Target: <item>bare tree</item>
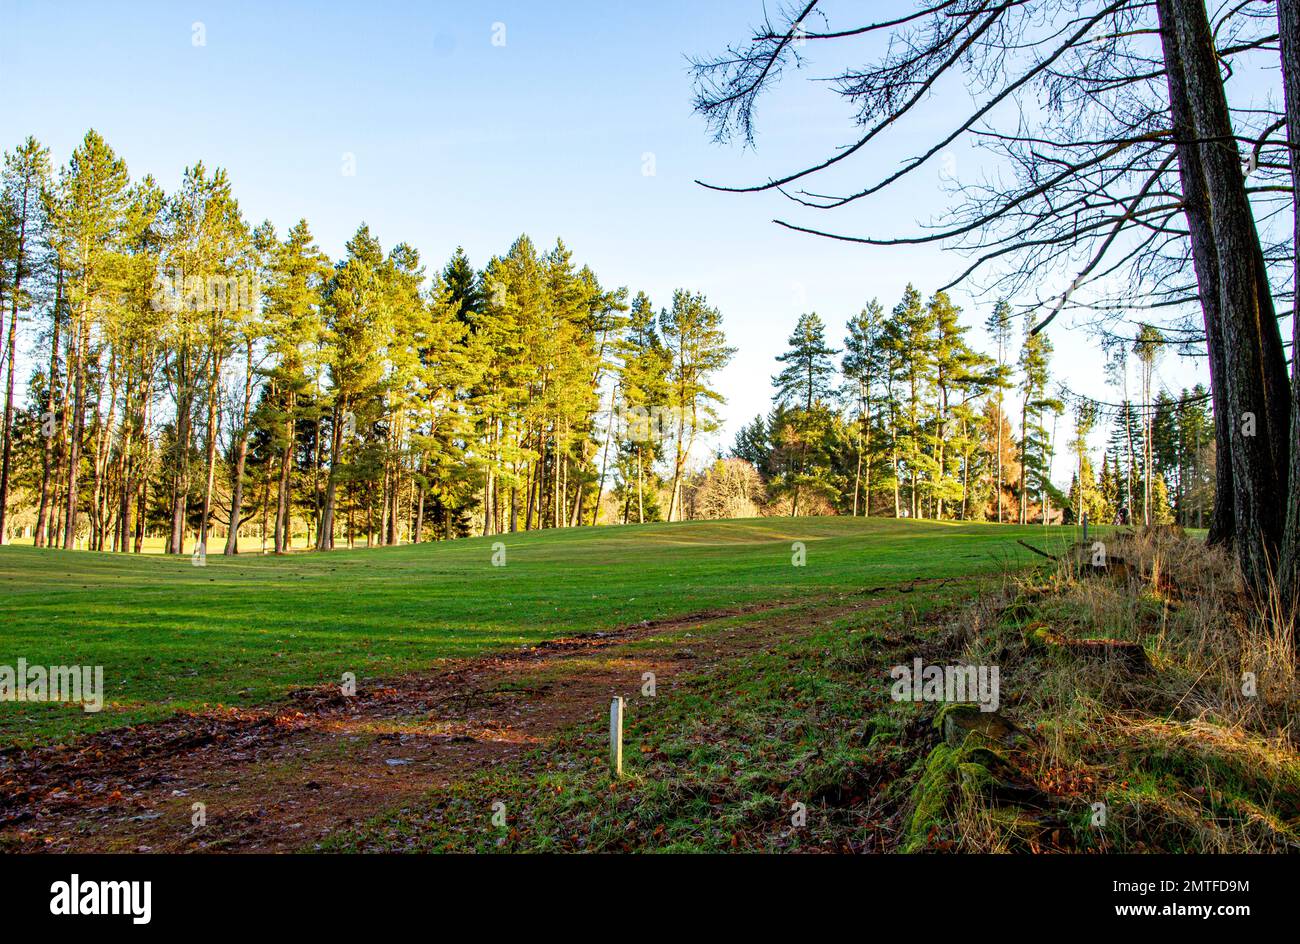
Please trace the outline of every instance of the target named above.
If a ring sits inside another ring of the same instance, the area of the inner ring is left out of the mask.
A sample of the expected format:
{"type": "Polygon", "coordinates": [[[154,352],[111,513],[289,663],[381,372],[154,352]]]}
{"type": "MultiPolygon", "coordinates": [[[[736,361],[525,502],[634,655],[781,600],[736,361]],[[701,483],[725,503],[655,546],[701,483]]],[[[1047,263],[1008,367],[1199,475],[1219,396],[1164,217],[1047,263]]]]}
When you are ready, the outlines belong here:
{"type": "Polygon", "coordinates": [[[1235,543],[1250,587],[1263,590],[1283,548],[1295,546],[1297,521],[1284,527],[1276,508],[1300,504],[1300,472],[1288,487],[1292,407],[1273,293],[1294,274],[1294,234],[1278,238],[1269,225],[1280,212],[1292,212],[1289,148],[1276,135],[1286,122],[1276,109],[1229,103],[1223,76],[1237,59],[1271,55],[1279,41],[1272,4],[1250,0],[1226,7],[1212,23],[1202,0],[1064,0],[928,0],[907,17],[833,29],[813,0],[756,29],[748,41],[714,58],[695,60],[696,106],[718,140],[754,141],[755,104],[791,61],[799,62],[812,44],[881,33],[888,37],[883,53],[864,66],[840,69],[828,84],[855,108],[860,134],[832,156],[755,185],[709,187],[734,192],[776,191],[804,210],[833,211],[900,184],[961,140],[998,156],[998,173],[986,181],[955,184],[956,208],[918,232],[897,236],[853,236],[782,218],[775,222],[798,231],[871,246],[946,243],[972,259],[955,280],[1009,295],[1030,293],[1059,274],[1065,288],[1025,303],[1043,331],[1066,308],[1090,310],[1098,333],[1134,336],[1114,324],[1127,311],[1142,307],[1141,324],[1165,311],[1175,323],[1159,327],[1182,349],[1201,343],[1209,360],[1220,461],[1212,540],[1235,543]],[[895,171],[844,194],[823,193],[812,181],[867,148],[883,145],[891,132],[946,82],[961,80],[973,96],[970,110],[895,171]],[[1202,315],[1200,329],[1187,318],[1196,302],[1202,315]]]}

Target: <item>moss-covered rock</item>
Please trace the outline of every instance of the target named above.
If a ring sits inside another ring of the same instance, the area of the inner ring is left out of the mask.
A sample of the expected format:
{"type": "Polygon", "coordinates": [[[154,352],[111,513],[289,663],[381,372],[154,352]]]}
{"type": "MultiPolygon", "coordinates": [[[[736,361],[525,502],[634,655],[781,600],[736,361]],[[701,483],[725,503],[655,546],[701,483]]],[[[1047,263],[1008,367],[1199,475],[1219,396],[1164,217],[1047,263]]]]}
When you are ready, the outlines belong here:
{"type": "Polygon", "coordinates": [[[1032,742],[1032,738],[1014,723],[998,712],[984,712],[977,705],[960,703],[947,705],[936,716],[935,725],[942,733],[946,743],[951,747],[960,748],[996,745],[1008,748],[1019,748],[1027,746],[1032,742]]]}
{"type": "Polygon", "coordinates": [[[930,841],[931,832],[950,820],[948,816],[954,788],[961,764],[961,750],[953,748],[946,744],[939,744],[931,752],[926,761],[925,768],[914,792],[914,807],[902,845],[902,850],[909,853],[921,851],[926,848],[930,841]]]}

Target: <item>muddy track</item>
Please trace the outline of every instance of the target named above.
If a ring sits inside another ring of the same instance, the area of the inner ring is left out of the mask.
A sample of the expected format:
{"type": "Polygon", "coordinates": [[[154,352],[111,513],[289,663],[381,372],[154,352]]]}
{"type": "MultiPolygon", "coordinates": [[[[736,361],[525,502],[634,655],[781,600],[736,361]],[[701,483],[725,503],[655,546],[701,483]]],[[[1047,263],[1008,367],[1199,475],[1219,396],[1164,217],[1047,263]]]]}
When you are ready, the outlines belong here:
{"type": "Polygon", "coordinates": [[[602,724],[611,694],[638,698],[643,672],[655,672],[660,695],[670,694],[673,681],[811,629],[813,622],[874,605],[870,600],[839,596],[818,601],[761,604],[633,625],[615,631],[560,638],[514,651],[446,662],[434,670],[360,684],[353,697],[332,686],[296,690],[286,701],[261,709],[229,709],[177,715],[166,720],[94,734],[72,744],[0,751],[0,851],[288,851],[313,848],[334,831],[413,801],[435,788],[522,757],[571,724],[602,724]],[[746,617],[744,625],[725,625],[734,617],[746,617]]]}

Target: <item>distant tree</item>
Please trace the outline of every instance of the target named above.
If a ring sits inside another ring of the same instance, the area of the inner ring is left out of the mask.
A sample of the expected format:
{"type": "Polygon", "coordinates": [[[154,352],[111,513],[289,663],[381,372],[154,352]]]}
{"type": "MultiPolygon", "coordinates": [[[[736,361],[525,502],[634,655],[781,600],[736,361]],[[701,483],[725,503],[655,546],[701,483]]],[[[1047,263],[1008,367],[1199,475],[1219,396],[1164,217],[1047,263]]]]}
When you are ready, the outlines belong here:
{"type": "Polygon", "coordinates": [[[801,489],[808,485],[824,485],[824,474],[810,474],[809,453],[820,448],[827,426],[824,407],[833,392],[835,371],[833,358],[838,352],[826,344],[824,323],[814,311],[801,315],[789,340],[787,351],[776,358],[784,367],[773,379],[775,401],[792,409],[790,426],[787,431],[788,441],[798,443],[796,466],[785,485],[792,495],[791,516],[797,518],[801,489]]]}
{"type": "Polygon", "coordinates": [[[631,306],[627,331],[622,343],[619,387],[623,414],[624,435],[620,442],[620,475],[627,499],[624,504],[626,521],[634,507],[637,523],[657,518],[658,477],[655,472],[656,463],[663,458],[666,411],[669,403],[668,374],[671,367],[670,354],[659,335],[655,311],[647,295],[642,292],[637,294],[631,306]],[[647,518],[647,498],[655,504],[652,518],[647,518]]]}
{"type": "MultiPolygon", "coordinates": [[[[1013,314],[1010,306],[1005,299],[999,299],[986,322],[986,327],[995,343],[997,351],[992,384],[998,412],[1005,412],[1005,392],[1012,387],[1010,378],[1011,370],[1008,359],[1013,327],[1013,314]]],[[[1002,508],[1004,474],[1003,450],[997,448],[994,461],[995,479],[996,521],[1003,521],[1002,508]]]]}
{"type": "MultiPolygon", "coordinates": [[[[1158,359],[1164,339],[1159,330],[1150,325],[1144,324],[1139,329],[1133,348],[1141,366],[1143,434],[1143,466],[1145,470],[1153,470],[1153,437],[1152,422],[1154,414],[1154,406],[1151,393],[1152,381],[1155,364],[1158,359]]],[[[1143,477],[1143,522],[1151,524],[1152,476],[1149,471],[1143,477]]]]}
{"type": "Polygon", "coordinates": [[[670,359],[667,394],[668,404],[676,413],[672,478],[667,518],[671,521],[680,508],[680,484],[687,459],[698,435],[713,431],[718,425],[716,406],[726,399],[711,386],[714,375],[730,361],[735,349],[727,345],[720,311],[709,305],[704,295],[677,289],[674,294],[671,308],[660,315],[660,332],[670,359]]]}
{"type": "Polygon", "coordinates": [[[14,380],[17,351],[16,343],[19,314],[30,302],[23,283],[34,274],[44,232],[42,193],[47,189],[50,170],[49,151],[29,136],[20,146],[4,156],[3,174],[0,178],[0,341],[3,345],[0,361],[4,368],[4,392],[3,425],[0,429],[0,545],[6,541],[6,522],[14,441],[14,380]],[[4,331],[4,309],[6,301],[9,309],[8,330],[4,331]]]}
{"type": "Polygon", "coordinates": [[[1020,524],[1027,524],[1029,517],[1029,497],[1034,492],[1045,493],[1050,483],[1050,440],[1042,419],[1044,410],[1059,410],[1061,406],[1059,399],[1048,396],[1049,364],[1052,346],[1047,336],[1027,331],[1022,345],[1019,362],[1021,377],[1020,391],[1021,396],[1020,493],[1020,524]]]}
{"type": "Polygon", "coordinates": [[[86,414],[91,391],[92,345],[96,324],[112,314],[106,300],[116,289],[129,178],[126,165],[96,131],[89,130],[56,181],[48,205],[52,243],[57,253],[69,305],[68,346],[68,373],[71,389],[71,411],[62,431],[66,436],[65,495],[61,542],[66,549],[75,546],[82,500],[80,489],[86,437],[86,414]]]}
{"type": "MultiPolygon", "coordinates": [[[[383,467],[378,465],[373,431],[383,412],[378,399],[383,379],[382,350],[391,327],[392,310],[388,307],[385,262],[380,244],[364,223],[346,244],[346,255],[337,263],[320,296],[324,319],[324,351],[332,391],[330,464],[318,537],[318,549],[327,550],[333,546],[334,518],[339,484],[345,479],[370,490],[383,467]],[[348,434],[359,433],[361,440],[356,446],[348,441],[348,434]]],[[[372,501],[367,501],[367,534],[373,536],[378,529],[371,517],[372,501]]],[[[281,510],[287,530],[288,508],[281,510]]]]}
{"type": "Polygon", "coordinates": [[[885,345],[891,359],[893,380],[897,382],[900,393],[895,416],[895,477],[897,482],[908,481],[910,517],[916,518],[922,514],[921,493],[924,476],[933,474],[936,465],[924,450],[926,407],[934,374],[934,312],[924,304],[920,293],[909,283],[885,326],[885,345]]]}
{"type": "Polygon", "coordinates": [[[1151,524],[1168,524],[1174,522],[1174,510],[1171,503],[1167,486],[1163,476],[1156,472],[1153,478],[1151,493],[1152,497],[1151,524]]]}
{"type": "Polygon", "coordinates": [[[456,251],[443,268],[441,276],[445,300],[455,313],[457,318],[467,325],[472,324],[475,316],[483,310],[484,294],[481,278],[474,269],[462,247],[457,247],[456,251]]]}
{"type": "Polygon", "coordinates": [[[771,445],[768,435],[767,420],[760,414],[737,432],[730,456],[751,463],[761,474],[771,474],[765,472],[771,452],[771,445]]]}
{"type": "Polygon", "coordinates": [[[1075,472],[1068,497],[1070,509],[1076,523],[1082,521],[1082,515],[1087,514],[1089,523],[1093,525],[1111,523],[1107,513],[1107,506],[1090,460],[1085,454],[1080,463],[1081,472],[1075,472]]]}
{"type": "Polygon", "coordinates": [[[955,460],[961,460],[960,445],[953,442],[955,426],[961,421],[955,411],[985,391],[989,378],[985,373],[990,361],[970,348],[965,338],[968,329],[959,322],[961,309],[955,306],[946,292],[936,292],[928,304],[935,334],[933,345],[935,402],[934,407],[934,426],[931,438],[935,469],[932,491],[935,517],[944,518],[945,502],[958,503],[964,508],[964,497],[969,484],[964,473],[955,468],[955,460]]]}
{"type": "Polygon", "coordinates": [[[1077,460],[1074,478],[1075,489],[1071,497],[1076,521],[1081,521],[1084,514],[1089,514],[1093,523],[1102,523],[1097,513],[1098,497],[1088,451],[1088,438],[1096,423],[1098,412],[1096,405],[1092,401],[1082,400],[1075,405],[1074,420],[1074,438],[1070,445],[1074,449],[1077,460]]]}
{"type": "Polygon", "coordinates": [[[1119,486],[1119,479],[1111,462],[1111,454],[1107,451],[1103,456],[1103,466],[1098,478],[1099,504],[1098,523],[1119,523],[1121,503],[1122,499],[1119,486]]]}
{"type": "MultiPolygon", "coordinates": [[[[271,257],[270,279],[265,288],[264,318],[267,352],[271,362],[266,375],[269,388],[258,421],[268,433],[269,443],[277,457],[274,529],[274,549],[277,554],[291,550],[292,476],[299,424],[304,417],[302,405],[310,391],[315,371],[319,369],[316,351],[325,333],[320,297],[329,263],[316,245],[305,220],[300,220],[278,245],[264,243],[264,249],[271,257]]],[[[317,537],[324,534],[326,529],[319,528],[317,537]]]]}
{"type": "Polygon", "coordinates": [[[744,518],[756,516],[763,497],[762,479],[753,465],[739,458],[718,458],[713,464],[696,490],[694,498],[694,509],[697,517],[709,519],[744,518]]]}
{"type": "Polygon", "coordinates": [[[788,340],[788,351],[777,356],[777,361],[785,366],[773,379],[774,399],[780,402],[797,405],[809,410],[815,402],[827,400],[832,393],[835,370],[833,358],[838,352],[826,345],[824,324],[819,316],[814,312],[801,315],[794,331],[788,340]]]}
{"type": "Polygon", "coordinates": [[[856,457],[853,491],[852,514],[858,515],[860,493],[866,492],[861,508],[865,516],[870,516],[871,476],[871,459],[872,397],[881,372],[884,368],[884,354],[881,345],[884,316],[882,306],[873,298],[860,312],[849,321],[842,367],[844,375],[852,386],[856,409],[854,425],[856,457]]]}

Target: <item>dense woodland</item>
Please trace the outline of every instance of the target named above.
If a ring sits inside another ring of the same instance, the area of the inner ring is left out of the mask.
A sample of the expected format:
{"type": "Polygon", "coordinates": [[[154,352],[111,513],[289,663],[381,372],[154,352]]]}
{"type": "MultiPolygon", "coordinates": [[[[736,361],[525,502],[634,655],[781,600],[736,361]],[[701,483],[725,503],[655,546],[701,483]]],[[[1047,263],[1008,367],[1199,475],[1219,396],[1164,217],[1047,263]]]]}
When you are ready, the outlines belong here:
{"type": "Polygon", "coordinates": [[[246,222],[225,172],[194,164],[176,193],[165,194],[150,175],[134,181],[108,143],[92,130],[56,174],[46,150],[30,138],[5,157],[2,278],[5,406],[0,535],[30,534],[37,545],[139,552],[148,536],[164,537],[168,552],[225,549],[329,549],[338,542],[380,544],[594,523],[614,480],[669,517],[678,516],[690,449],[718,424],[712,378],[729,358],[718,311],[701,295],[680,291],[659,311],[646,296],[606,288],[560,244],[540,252],[525,235],[478,271],[460,249],[433,275],[410,244],[385,247],[364,224],[347,243],[344,257],[332,262],[319,250],[305,220],[283,233],[246,222]],[[35,355],[26,402],[15,402],[18,335],[35,355]]]}
{"type": "MultiPolygon", "coordinates": [[[[1086,441],[1104,407],[1052,386],[1048,337],[1029,333],[1003,301],[986,322],[997,349],[986,355],[968,345],[959,311],[942,291],[927,301],[911,286],[888,316],[874,300],[850,321],[842,352],[831,347],[818,314],[801,315],[775,378],[774,408],[741,431],[728,460],[692,461],[718,426],[716,375],[731,357],[717,312],[703,297],[680,291],[658,311],[646,295],[607,289],[560,244],[541,253],[526,236],[478,270],[459,249],[431,276],[407,243],[387,248],[362,224],[337,262],[320,252],[305,221],[279,236],[271,224],[248,225],[225,173],[197,163],[169,196],[148,175],[133,182],[120,158],[93,130],[57,173],[45,149],[30,139],[6,155],[3,190],[5,423],[0,475],[4,532],[48,546],[140,552],[146,535],[162,538],[171,554],[206,548],[274,550],[398,543],[539,528],[760,514],[867,514],[1023,522],[1069,518],[1202,522],[1212,502],[1213,444],[1203,390],[1122,403],[1098,473],[1086,441]],[[1077,461],[1068,495],[1050,480],[1053,456],[1068,449],[1077,461]],[[33,364],[24,403],[15,397],[19,334],[33,364]]],[[[1149,389],[1161,339],[1147,330],[1131,346],[1117,346],[1113,363],[1125,394],[1133,363],[1149,389]]]]}
{"type": "Polygon", "coordinates": [[[1213,508],[1214,440],[1207,393],[1199,386],[1173,395],[1163,390],[1137,403],[1126,396],[1131,378],[1138,392],[1150,394],[1164,339],[1148,325],[1127,345],[1113,344],[1107,370],[1121,399],[1113,405],[1070,392],[1051,378],[1052,343],[1046,335],[1029,333],[1030,321],[1016,318],[1006,301],[996,303],[985,322],[995,350],[984,354],[970,345],[960,311],[942,290],[927,300],[911,285],[888,315],[874,299],[850,320],[841,351],[828,346],[824,324],[816,313],[800,316],[774,381],[776,406],[741,430],[730,455],[755,467],[758,476],[716,466],[704,480],[706,517],[716,509],[716,489],[736,497],[726,510],[733,515],[760,508],[780,514],[832,513],[1030,523],[1069,521],[1163,523],[1203,526],[1213,508]],[[1054,484],[1051,473],[1057,455],[1068,458],[1072,473],[1067,493],[1054,484]],[[1104,426],[1110,432],[1098,465],[1089,441],[1104,426]]]}

